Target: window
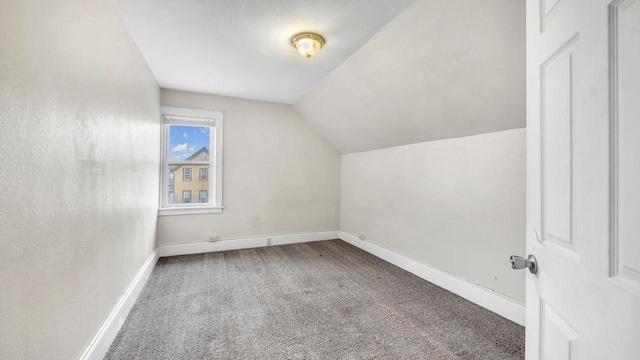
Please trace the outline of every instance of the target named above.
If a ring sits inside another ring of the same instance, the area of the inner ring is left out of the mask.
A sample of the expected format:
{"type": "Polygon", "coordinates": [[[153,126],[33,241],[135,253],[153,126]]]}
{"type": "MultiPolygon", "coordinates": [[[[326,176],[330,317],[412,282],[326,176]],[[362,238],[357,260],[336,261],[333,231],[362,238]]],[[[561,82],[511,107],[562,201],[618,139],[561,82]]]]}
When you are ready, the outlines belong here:
{"type": "Polygon", "coordinates": [[[170,194],[174,192],[174,174],[170,174],[168,181],[168,190],[170,194]]]}
{"type": "Polygon", "coordinates": [[[183,168],[183,181],[191,181],[191,168],[183,168]]]}
{"type": "Polygon", "coordinates": [[[164,121],[163,130],[161,195],[159,215],[173,215],[207,213],[222,213],[222,134],[223,116],[221,112],[216,111],[163,107],[162,112],[164,121]],[[197,175],[197,181],[193,181],[193,174],[194,168],[197,175]],[[199,197],[192,200],[191,195],[195,192],[199,197]]]}

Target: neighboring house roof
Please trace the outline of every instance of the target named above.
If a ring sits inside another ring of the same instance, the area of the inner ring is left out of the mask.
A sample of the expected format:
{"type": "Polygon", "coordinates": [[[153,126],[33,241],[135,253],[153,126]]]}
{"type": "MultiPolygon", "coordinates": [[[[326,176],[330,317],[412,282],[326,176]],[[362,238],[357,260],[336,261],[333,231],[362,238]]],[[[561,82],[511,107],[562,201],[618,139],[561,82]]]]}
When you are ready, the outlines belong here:
{"type": "Polygon", "coordinates": [[[204,152],[205,153],[208,155],[209,155],[209,150],[205,147],[203,147],[197,151],[189,157],[184,160],[192,160],[196,158],[199,155],[204,152]]]}
{"type": "MultiPolygon", "coordinates": [[[[192,155],[185,159],[185,161],[193,160],[203,153],[204,153],[207,155],[209,155],[210,154],[208,149],[206,147],[202,147],[192,155]]],[[[174,172],[184,165],[179,165],[173,169],[174,172]]]]}

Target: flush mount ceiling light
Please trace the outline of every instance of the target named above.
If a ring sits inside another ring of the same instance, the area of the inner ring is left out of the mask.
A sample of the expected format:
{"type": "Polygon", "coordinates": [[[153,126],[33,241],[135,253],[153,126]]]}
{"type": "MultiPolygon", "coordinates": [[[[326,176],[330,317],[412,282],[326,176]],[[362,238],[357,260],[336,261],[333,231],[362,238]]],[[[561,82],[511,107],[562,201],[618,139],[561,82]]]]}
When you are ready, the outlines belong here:
{"type": "Polygon", "coordinates": [[[296,36],[291,40],[293,45],[301,55],[307,58],[310,58],[317,54],[324,44],[325,42],[323,38],[320,35],[312,33],[303,33],[296,36]]]}

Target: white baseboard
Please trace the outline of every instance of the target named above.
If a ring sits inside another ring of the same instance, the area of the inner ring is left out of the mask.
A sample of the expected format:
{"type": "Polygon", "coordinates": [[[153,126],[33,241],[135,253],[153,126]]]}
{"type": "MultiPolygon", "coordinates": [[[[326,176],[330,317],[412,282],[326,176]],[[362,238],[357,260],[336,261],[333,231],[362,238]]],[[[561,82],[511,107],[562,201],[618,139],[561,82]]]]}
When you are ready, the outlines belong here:
{"type": "Polygon", "coordinates": [[[509,298],[443,271],[408,258],[366,241],[361,240],[357,237],[340,230],[340,239],[420,277],[430,282],[456,294],[497,314],[523,326],[525,325],[525,305],[509,298]]]}
{"type": "Polygon", "coordinates": [[[339,231],[331,231],[282,235],[227,239],[220,240],[215,242],[201,242],[163,245],[159,246],[159,257],[205,253],[261,247],[291,244],[315,241],[337,239],[339,238],[339,231]]]}
{"type": "Polygon", "coordinates": [[[120,299],[94,338],[81,356],[79,360],[102,360],[108,351],[112,343],[126,319],[148,279],[159,257],[157,248],[150,256],[120,299]]]}

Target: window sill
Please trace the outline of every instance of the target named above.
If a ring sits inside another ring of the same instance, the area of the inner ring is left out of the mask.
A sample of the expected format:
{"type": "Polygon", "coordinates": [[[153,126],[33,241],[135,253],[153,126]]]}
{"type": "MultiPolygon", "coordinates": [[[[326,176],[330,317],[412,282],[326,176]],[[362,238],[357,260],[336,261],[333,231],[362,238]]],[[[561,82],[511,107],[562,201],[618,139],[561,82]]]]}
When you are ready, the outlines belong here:
{"type": "Polygon", "coordinates": [[[184,208],[186,207],[178,208],[163,208],[158,210],[158,216],[170,216],[183,215],[206,214],[215,214],[222,213],[224,206],[210,206],[208,207],[200,207],[184,208]]]}

